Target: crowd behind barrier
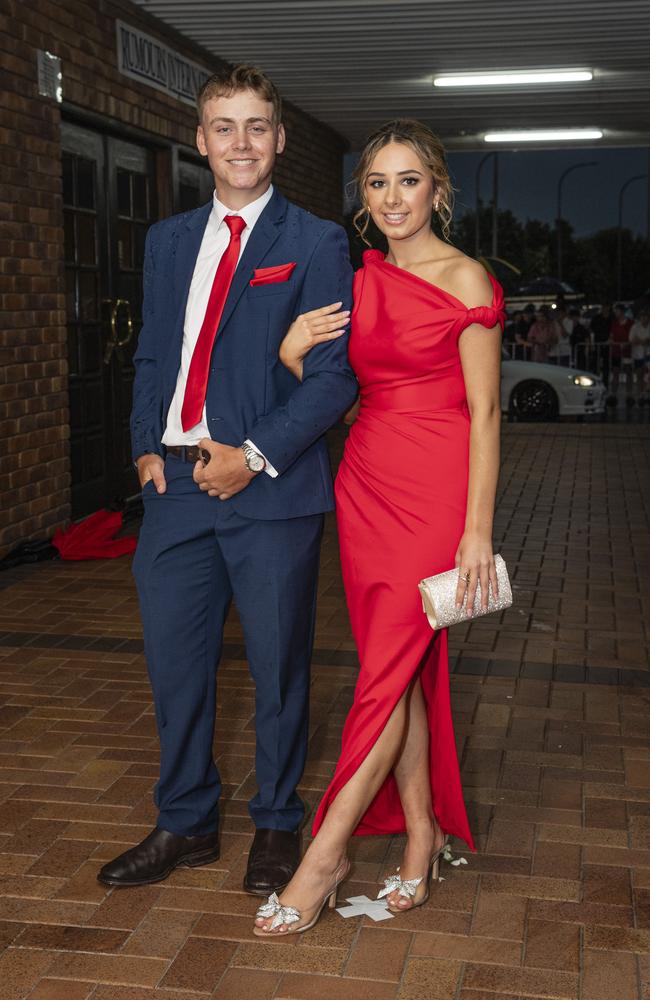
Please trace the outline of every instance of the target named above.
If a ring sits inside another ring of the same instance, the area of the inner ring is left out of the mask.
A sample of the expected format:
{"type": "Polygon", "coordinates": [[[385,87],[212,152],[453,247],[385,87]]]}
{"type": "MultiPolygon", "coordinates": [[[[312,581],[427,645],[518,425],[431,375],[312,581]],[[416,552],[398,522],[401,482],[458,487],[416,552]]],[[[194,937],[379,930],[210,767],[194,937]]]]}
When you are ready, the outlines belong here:
{"type": "Polygon", "coordinates": [[[650,404],[650,310],[641,310],[635,317],[623,303],[601,305],[596,312],[558,303],[553,307],[546,305],[536,307],[531,304],[522,309],[511,312],[504,331],[503,343],[505,351],[510,359],[546,363],[575,368],[598,375],[608,387],[610,403],[617,400],[620,390],[629,406],[650,404]]]}

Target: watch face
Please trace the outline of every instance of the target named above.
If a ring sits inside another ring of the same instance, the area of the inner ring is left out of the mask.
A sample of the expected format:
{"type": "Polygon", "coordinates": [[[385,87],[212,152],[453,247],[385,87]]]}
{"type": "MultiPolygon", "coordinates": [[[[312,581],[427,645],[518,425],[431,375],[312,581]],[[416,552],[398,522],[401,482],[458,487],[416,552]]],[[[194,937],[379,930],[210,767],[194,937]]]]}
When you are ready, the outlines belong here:
{"type": "Polygon", "coordinates": [[[258,454],[250,450],[247,455],[247,462],[251,471],[256,472],[260,472],[264,469],[265,463],[264,459],[258,454]]]}

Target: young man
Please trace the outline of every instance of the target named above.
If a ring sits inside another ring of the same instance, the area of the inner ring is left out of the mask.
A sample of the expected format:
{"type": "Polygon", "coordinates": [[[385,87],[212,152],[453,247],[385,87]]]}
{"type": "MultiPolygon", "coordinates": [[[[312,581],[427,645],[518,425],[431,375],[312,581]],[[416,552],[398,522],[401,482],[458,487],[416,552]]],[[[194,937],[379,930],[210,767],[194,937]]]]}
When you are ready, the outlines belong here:
{"type": "Polygon", "coordinates": [[[601,376],[607,386],[609,382],[610,364],[610,333],[613,320],[611,303],[604,303],[597,314],[591,318],[590,326],[593,339],[596,368],[597,373],[601,376]]]}
{"type": "Polygon", "coordinates": [[[133,454],[142,484],[145,514],[134,564],[161,749],[160,775],[154,798],[160,814],[155,830],[141,843],[103,867],[98,879],[112,885],[134,885],[163,880],[178,864],[197,865],[218,859],[218,807],[221,785],[212,754],[217,670],[225,618],[234,596],[244,631],[249,665],[255,683],[257,792],[248,806],[256,829],[243,887],[263,896],[289,881],[299,861],[299,833],[304,807],[296,792],[306,758],[309,677],[323,513],[334,506],[324,433],[356,398],[356,381],[347,362],[346,336],[323,343],[306,355],[301,383],[278,362],[278,348],[295,316],[338,301],[350,309],[352,276],[344,230],[289,203],[270,183],[275,159],[285,146],[279,95],[269,78],[253,67],[241,66],[208,79],[198,97],[197,147],[214,173],[215,193],[211,204],[154,225],[148,235],[145,258],[144,323],[137,348],[132,427],[133,454]]]}
{"type": "Polygon", "coordinates": [[[574,367],[585,370],[592,370],[589,366],[593,363],[591,359],[590,342],[590,335],[586,326],[582,324],[580,310],[576,307],[572,307],[569,311],[569,317],[573,324],[570,339],[574,367]]]}
{"type": "Polygon", "coordinates": [[[634,388],[635,400],[638,405],[644,405],[646,401],[646,390],[648,370],[648,361],[650,357],[650,312],[643,309],[631,327],[629,337],[631,359],[634,371],[634,388]]]}
{"type": "Polygon", "coordinates": [[[610,327],[611,361],[612,378],[611,391],[612,396],[616,403],[618,395],[619,382],[624,382],[627,399],[627,405],[634,405],[631,383],[632,365],[630,352],[629,337],[633,321],[627,317],[626,308],[621,302],[614,305],[614,315],[610,327]]]}

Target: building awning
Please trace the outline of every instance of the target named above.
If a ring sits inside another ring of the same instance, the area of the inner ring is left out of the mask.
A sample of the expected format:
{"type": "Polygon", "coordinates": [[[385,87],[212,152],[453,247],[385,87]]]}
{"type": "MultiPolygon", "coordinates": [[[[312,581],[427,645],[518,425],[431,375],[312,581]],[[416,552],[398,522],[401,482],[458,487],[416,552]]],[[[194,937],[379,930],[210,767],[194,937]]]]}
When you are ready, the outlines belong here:
{"type": "Polygon", "coordinates": [[[450,149],[485,149],[484,133],[525,129],[598,129],[604,133],[598,145],[637,146],[650,145],[650,4],[633,0],[505,0],[489,3],[479,0],[290,0],[135,0],[142,7],[212,53],[231,62],[256,62],[275,79],[284,96],[346,136],[354,150],[379,123],[397,115],[419,117],[436,130],[450,149]],[[588,70],[594,74],[589,82],[461,88],[433,86],[433,78],[438,75],[526,70],[588,70]]]}

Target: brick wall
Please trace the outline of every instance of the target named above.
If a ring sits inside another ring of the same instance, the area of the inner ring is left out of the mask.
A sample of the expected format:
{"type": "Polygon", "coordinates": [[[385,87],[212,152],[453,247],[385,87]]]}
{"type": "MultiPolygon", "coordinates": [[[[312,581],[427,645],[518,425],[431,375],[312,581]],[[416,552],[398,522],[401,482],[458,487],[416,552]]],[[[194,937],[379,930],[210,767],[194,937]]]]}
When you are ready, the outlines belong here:
{"type": "MultiPolygon", "coordinates": [[[[48,536],[70,518],[65,308],[63,278],[63,244],[59,126],[68,105],[168,140],[193,147],[196,122],[194,109],[150,87],[125,78],[117,70],[115,24],[117,18],[158,37],[208,69],[217,69],[219,62],[126,0],[33,0],[29,3],[4,0],[0,12],[0,46],[4,71],[0,107],[0,165],[3,183],[0,193],[0,289],[2,312],[0,345],[0,556],[20,541],[48,536]],[[37,95],[37,49],[45,49],[63,59],[64,108],[37,95]]],[[[277,184],[293,200],[317,214],[338,219],[341,213],[341,159],[345,144],[337,134],[289,104],[284,112],[289,144],[277,170],[277,184]]]]}

